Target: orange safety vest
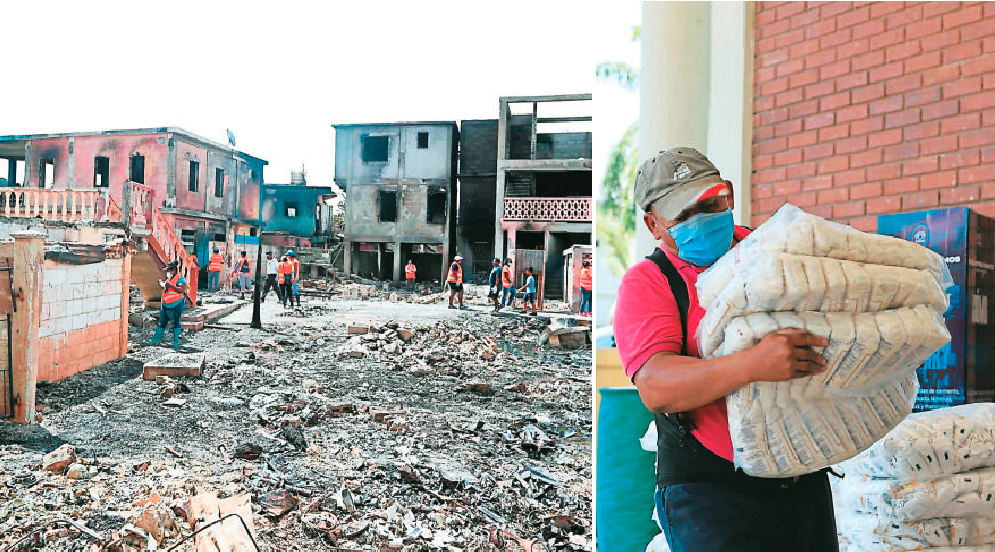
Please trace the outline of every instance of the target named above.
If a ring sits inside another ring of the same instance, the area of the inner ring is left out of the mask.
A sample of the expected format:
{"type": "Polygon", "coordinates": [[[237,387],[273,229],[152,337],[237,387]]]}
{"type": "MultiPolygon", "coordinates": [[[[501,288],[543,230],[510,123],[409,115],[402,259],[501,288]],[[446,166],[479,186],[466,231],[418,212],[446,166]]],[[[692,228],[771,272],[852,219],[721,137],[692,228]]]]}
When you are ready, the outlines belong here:
{"type": "Polygon", "coordinates": [[[289,262],[292,266],[292,280],[297,282],[300,278],[300,260],[295,257],[295,258],[289,262]]]}
{"type": "Polygon", "coordinates": [[[511,287],[513,284],[513,275],[512,270],[510,266],[505,266],[502,270],[502,283],[503,287],[511,287]]]}
{"type": "Polygon", "coordinates": [[[210,262],[208,270],[212,272],[219,272],[222,270],[224,262],[224,256],[218,253],[213,253],[210,258],[210,262]]]}
{"type": "Polygon", "coordinates": [[[278,263],[278,280],[277,278],[279,284],[284,284],[286,280],[286,276],[292,273],[293,268],[291,262],[282,262],[282,261],[278,263]]]}
{"type": "Polygon", "coordinates": [[[459,264],[454,262],[450,267],[447,278],[447,282],[451,283],[462,284],[462,269],[459,264]],[[455,274],[453,268],[455,267],[456,269],[455,274]]]}
{"type": "Polygon", "coordinates": [[[233,271],[233,272],[250,273],[251,271],[251,261],[246,257],[244,258],[239,258],[233,271]]]}
{"type": "Polygon", "coordinates": [[[415,277],[416,269],[414,264],[406,264],[405,269],[406,279],[414,279],[415,277]]]}
{"type": "Polygon", "coordinates": [[[580,285],[581,289],[588,290],[592,290],[592,270],[589,268],[582,268],[580,276],[580,285]]]}
{"type": "MultiPolygon", "coordinates": [[[[161,304],[171,304],[183,299],[184,298],[184,294],[177,291],[175,289],[171,289],[167,285],[167,289],[162,292],[161,299],[161,304]]],[[[176,286],[180,277],[178,272],[173,278],[168,281],[169,284],[176,286]]]]}

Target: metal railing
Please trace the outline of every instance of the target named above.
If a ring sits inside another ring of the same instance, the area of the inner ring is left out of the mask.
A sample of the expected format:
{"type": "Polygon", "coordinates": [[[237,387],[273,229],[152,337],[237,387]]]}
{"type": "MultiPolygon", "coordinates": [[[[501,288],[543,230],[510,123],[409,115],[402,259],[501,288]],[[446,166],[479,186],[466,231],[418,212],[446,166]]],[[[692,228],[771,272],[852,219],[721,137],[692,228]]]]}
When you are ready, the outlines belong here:
{"type": "Polygon", "coordinates": [[[507,197],[504,203],[504,220],[562,221],[570,221],[589,222],[593,221],[593,198],[589,197],[555,198],[533,197],[507,197]]]}

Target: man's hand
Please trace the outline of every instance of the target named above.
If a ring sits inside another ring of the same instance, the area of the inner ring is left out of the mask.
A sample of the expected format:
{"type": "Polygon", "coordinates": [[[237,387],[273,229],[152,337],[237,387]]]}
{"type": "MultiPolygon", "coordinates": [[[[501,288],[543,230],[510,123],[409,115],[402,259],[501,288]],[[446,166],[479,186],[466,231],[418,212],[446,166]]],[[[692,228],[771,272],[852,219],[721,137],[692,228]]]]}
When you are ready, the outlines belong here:
{"type": "Polygon", "coordinates": [[[815,336],[802,329],[785,328],[767,335],[758,343],[746,351],[750,356],[751,376],[752,381],[785,381],[790,379],[810,376],[825,370],[826,360],[810,348],[828,346],[828,339],[815,336]]]}

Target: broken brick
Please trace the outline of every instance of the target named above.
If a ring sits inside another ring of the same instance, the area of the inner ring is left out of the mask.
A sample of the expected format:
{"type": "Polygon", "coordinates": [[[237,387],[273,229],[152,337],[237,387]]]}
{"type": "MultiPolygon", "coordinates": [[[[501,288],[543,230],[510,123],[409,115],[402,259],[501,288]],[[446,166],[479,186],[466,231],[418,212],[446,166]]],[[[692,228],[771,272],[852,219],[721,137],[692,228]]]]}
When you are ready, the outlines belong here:
{"type": "Polygon", "coordinates": [[[62,472],[68,466],[76,460],[75,447],[69,444],[64,444],[44,456],[43,465],[44,469],[55,472],[62,472]]]}

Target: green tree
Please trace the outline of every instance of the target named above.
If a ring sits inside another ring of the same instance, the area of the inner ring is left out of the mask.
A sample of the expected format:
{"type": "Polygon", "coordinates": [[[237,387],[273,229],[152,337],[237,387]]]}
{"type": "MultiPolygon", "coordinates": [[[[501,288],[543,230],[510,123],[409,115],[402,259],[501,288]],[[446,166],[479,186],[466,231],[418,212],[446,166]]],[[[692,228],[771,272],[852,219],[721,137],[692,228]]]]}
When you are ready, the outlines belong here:
{"type": "MultiPolygon", "coordinates": [[[[598,246],[608,253],[608,259],[602,259],[614,274],[620,275],[628,268],[632,246],[635,237],[636,219],[633,184],[638,164],[638,122],[633,122],[610,152],[606,169],[601,185],[601,197],[596,207],[597,225],[596,235],[598,246]]],[[[599,80],[614,81],[628,90],[638,89],[639,72],[624,62],[602,62],[597,65],[596,74],[599,80]]],[[[641,28],[636,25],[633,29],[632,41],[639,41],[641,28]]]]}

